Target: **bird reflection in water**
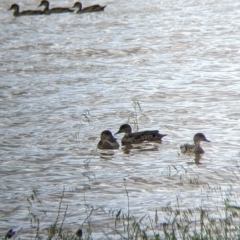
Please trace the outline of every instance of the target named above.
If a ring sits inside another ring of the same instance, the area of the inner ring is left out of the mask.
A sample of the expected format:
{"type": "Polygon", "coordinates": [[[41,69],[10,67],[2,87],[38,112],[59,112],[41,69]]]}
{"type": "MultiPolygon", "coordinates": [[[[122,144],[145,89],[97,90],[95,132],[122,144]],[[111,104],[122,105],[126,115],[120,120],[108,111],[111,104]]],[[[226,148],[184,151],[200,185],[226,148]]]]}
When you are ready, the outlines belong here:
{"type": "Polygon", "coordinates": [[[145,143],[147,144],[136,145],[130,144],[124,145],[122,146],[122,150],[125,154],[129,154],[134,152],[136,153],[140,152],[144,152],[159,151],[159,144],[155,143],[157,144],[149,144],[145,143]]]}
{"type": "Polygon", "coordinates": [[[189,158],[190,156],[191,160],[195,160],[193,161],[187,162],[188,165],[193,165],[194,164],[198,165],[202,164],[200,161],[202,157],[202,154],[200,154],[194,153],[196,154],[192,154],[190,155],[189,153],[189,158]]]}
{"type": "Polygon", "coordinates": [[[99,152],[100,158],[105,160],[109,160],[113,158],[114,154],[114,151],[112,150],[103,150],[99,152]]]}

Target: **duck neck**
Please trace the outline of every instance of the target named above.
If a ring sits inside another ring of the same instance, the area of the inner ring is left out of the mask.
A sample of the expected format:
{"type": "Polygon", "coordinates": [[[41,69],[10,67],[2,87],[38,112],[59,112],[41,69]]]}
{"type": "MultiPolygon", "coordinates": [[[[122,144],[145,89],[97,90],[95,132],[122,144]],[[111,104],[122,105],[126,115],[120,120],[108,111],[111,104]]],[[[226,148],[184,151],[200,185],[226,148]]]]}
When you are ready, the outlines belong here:
{"type": "Polygon", "coordinates": [[[83,10],[82,9],[82,4],[80,3],[78,7],[79,7],[78,10],[79,11],[83,10]]]}
{"type": "Polygon", "coordinates": [[[17,5],[13,10],[13,14],[14,16],[18,16],[20,12],[19,11],[19,7],[17,5]]]}
{"type": "Polygon", "coordinates": [[[194,145],[196,146],[200,146],[200,142],[202,141],[194,141],[194,145]]]}
{"type": "Polygon", "coordinates": [[[202,149],[200,143],[200,141],[199,141],[195,143],[195,149],[202,149]]]}
{"type": "Polygon", "coordinates": [[[13,14],[15,17],[19,16],[19,10],[15,9],[13,13],[13,14]]]}
{"type": "Polygon", "coordinates": [[[45,11],[49,10],[49,2],[47,2],[44,4],[44,8],[43,11],[45,11]]]}

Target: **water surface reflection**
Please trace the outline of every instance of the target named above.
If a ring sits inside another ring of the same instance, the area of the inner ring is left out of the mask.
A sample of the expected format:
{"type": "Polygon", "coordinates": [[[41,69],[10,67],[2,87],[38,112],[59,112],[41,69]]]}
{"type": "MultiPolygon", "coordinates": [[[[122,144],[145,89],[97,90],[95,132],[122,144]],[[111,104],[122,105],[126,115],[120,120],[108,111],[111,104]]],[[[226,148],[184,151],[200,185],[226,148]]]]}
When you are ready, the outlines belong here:
{"type": "MultiPolygon", "coordinates": [[[[2,210],[0,232],[2,236],[8,229],[19,229],[23,226],[24,239],[31,239],[30,234],[38,227],[33,216],[38,216],[42,223],[41,227],[48,227],[53,223],[57,215],[59,202],[65,187],[63,206],[68,205],[68,213],[65,223],[71,227],[83,222],[86,217],[86,206],[91,206],[109,211],[113,209],[127,209],[126,187],[129,194],[131,212],[138,217],[142,217],[147,211],[154,218],[155,210],[165,206],[170,202],[177,205],[177,199],[181,201],[181,208],[197,207],[203,203],[211,209],[219,205],[231,186],[233,193],[239,193],[239,114],[240,110],[239,97],[240,84],[239,79],[239,14],[240,4],[235,1],[164,1],[160,3],[154,0],[139,2],[138,7],[126,1],[117,2],[113,1],[101,2],[108,5],[102,14],[86,14],[79,16],[72,14],[15,18],[8,12],[9,2],[4,0],[0,2],[0,26],[1,30],[0,61],[1,77],[0,81],[1,111],[0,122],[1,126],[0,157],[0,185],[2,210]],[[123,146],[118,150],[110,151],[97,151],[97,145],[100,133],[105,129],[117,130],[120,124],[137,120],[138,129],[159,129],[161,133],[169,134],[160,144],[146,143],[129,147],[123,146]],[[203,145],[205,152],[201,157],[182,155],[178,147],[197,132],[204,132],[213,143],[203,145]],[[30,201],[33,191],[37,191],[41,204],[35,199],[30,201]],[[137,101],[141,106],[136,107],[137,101]]],[[[95,226],[94,239],[102,237],[101,223],[108,223],[109,219],[100,214],[93,217],[95,226]]],[[[28,3],[24,0],[21,4],[22,8],[34,8],[39,2],[28,3]]],[[[72,2],[57,2],[63,6],[71,6],[72,2]]],[[[238,194],[235,199],[239,202],[238,194]]]]}

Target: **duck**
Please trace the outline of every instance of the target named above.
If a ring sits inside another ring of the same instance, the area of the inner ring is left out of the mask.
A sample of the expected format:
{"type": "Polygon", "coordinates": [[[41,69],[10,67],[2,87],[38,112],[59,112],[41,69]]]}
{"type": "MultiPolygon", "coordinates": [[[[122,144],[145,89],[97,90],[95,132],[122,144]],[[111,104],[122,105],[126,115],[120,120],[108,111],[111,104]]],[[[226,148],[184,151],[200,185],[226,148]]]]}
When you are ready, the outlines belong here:
{"type": "Polygon", "coordinates": [[[120,126],[119,131],[114,134],[124,133],[126,133],[125,134],[121,141],[123,145],[139,143],[141,143],[145,141],[160,141],[161,143],[161,139],[166,136],[168,135],[164,134],[160,134],[158,130],[149,130],[137,132],[132,133],[132,129],[130,125],[128,124],[124,124],[120,126]]]}
{"type": "Polygon", "coordinates": [[[42,0],[38,7],[44,7],[43,12],[45,14],[60,13],[74,12],[74,10],[72,10],[69,8],[64,8],[60,7],[54,8],[49,9],[50,4],[49,1],[45,0],[42,0]]]}
{"type": "Polygon", "coordinates": [[[112,131],[106,130],[105,130],[101,132],[100,139],[101,139],[98,143],[97,148],[100,149],[118,149],[119,147],[119,142],[118,144],[116,137],[115,139],[111,132],[112,131]]]}
{"type": "Polygon", "coordinates": [[[96,5],[92,5],[88,7],[82,8],[82,3],[80,2],[75,2],[75,3],[72,8],[73,8],[77,9],[76,13],[78,14],[79,13],[94,12],[100,11],[104,11],[104,8],[107,6],[101,6],[97,4],[96,5]]]}
{"type": "Polygon", "coordinates": [[[204,152],[203,148],[202,150],[201,144],[200,146],[201,141],[210,142],[212,142],[208,140],[203,133],[196,133],[193,138],[194,144],[186,144],[180,145],[181,152],[184,154],[203,154],[204,152]]]}
{"type": "Polygon", "coordinates": [[[39,10],[27,10],[20,12],[20,8],[18,4],[12,4],[10,8],[9,7],[8,11],[13,10],[13,16],[17,17],[21,16],[32,15],[39,15],[43,14],[43,12],[39,10]]]}

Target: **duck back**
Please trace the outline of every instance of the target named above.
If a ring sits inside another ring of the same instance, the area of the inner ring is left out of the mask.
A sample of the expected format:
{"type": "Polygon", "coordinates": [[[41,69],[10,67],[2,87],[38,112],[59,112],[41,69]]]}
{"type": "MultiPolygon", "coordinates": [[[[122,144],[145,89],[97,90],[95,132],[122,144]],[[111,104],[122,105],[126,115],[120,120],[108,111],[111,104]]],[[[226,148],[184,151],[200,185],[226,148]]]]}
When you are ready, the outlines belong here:
{"type": "Polygon", "coordinates": [[[42,15],[43,13],[43,11],[39,10],[25,10],[27,11],[23,11],[19,13],[20,16],[35,15],[42,15]]]}
{"type": "Polygon", "coordinates": [[[107,6],[101,6],[97,4],[98,5],[94,5],[87,7],[83,8],[83,9],[78,11],[77,13],[82,13],[91,12],[104,11],[104,8],[107,6]]]}
{"type": "Polygon", "coordinates": [[[119,147],[119,145],[117,141],[101,140],[100,140],[97,146],[98,149],[118,149],[119,147]]]}
{"type": "Polygon", "coordinates": [[[146,141],[161,141],[162,138],[167,135],[160,134],[158,130],[150,130],[146,131],[137,132],[125,135],[122,139],[122,143],[124,144],[139,143],[146,141]]]}
{"type": "Polygon", "coordinates": [[[197,146],[190,144],[182,144],[184,145],[180,145],[180,149],[183,154],[203,154],[204,152],[204,151],[201,147],[200,145],[195,145],[197,146]]]}
{"type": "Polygon", "coordinates": [[[59,7],[57,8],[53,8],[48,10],[52,13],[64,13],[73,12],[75,11],[68,8],[63,8],[59,7]]]}

